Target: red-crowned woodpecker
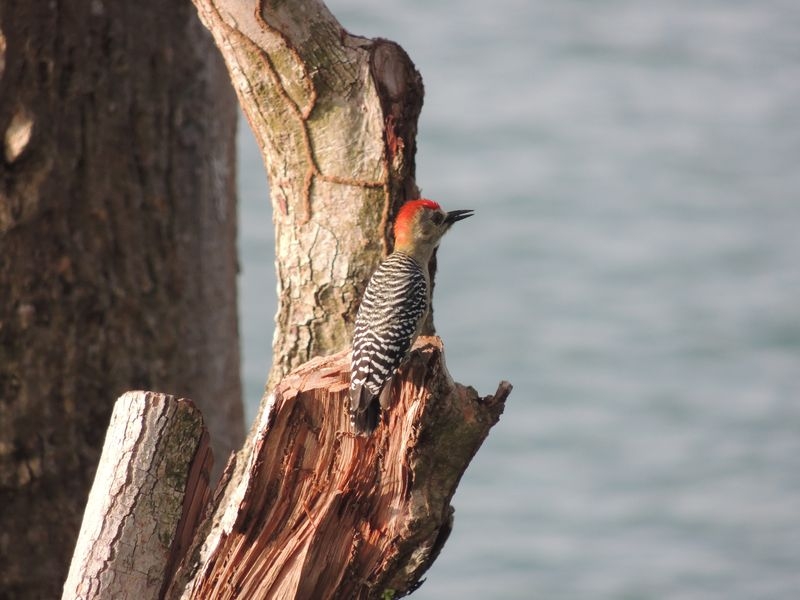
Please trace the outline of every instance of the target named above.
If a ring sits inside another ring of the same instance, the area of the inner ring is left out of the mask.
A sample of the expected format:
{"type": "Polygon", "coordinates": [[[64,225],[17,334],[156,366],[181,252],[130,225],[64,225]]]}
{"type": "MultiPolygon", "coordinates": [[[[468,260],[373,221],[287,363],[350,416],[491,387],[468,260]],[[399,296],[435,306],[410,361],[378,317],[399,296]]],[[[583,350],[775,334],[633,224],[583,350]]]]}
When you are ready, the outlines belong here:
{"type": "Polygon", "coordinates": [[[407,202],[401,207],[394,224],[395,243],[393,252],[382,262],[369,281],[356,318],[352,352],[350,394],[350,421],[355,434],[368,435],[377,427],[381,407],[388,407],[392,378],[419,333],[428,311],[431,293],[430,278],[428,267],[433,252],[452,224],[473,214],[473,210],[458,210],[446,212],[433,200],[420,199],[407,202]]]}

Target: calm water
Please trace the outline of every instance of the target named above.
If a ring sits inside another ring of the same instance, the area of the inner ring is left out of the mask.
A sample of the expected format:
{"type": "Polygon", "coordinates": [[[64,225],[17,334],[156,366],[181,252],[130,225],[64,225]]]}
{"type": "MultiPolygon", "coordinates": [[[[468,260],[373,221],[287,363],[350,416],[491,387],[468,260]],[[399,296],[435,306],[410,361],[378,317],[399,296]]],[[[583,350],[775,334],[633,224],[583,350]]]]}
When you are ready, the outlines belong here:
{"type": "MultiPolygon", "coordinates": [[[[456,228],[443,243],[435,304],[452,376],[489,394],[502,377],[516,384],[505,414],[471,465],[455,497],[456,523],[450,540],[415,599],[800,599],[800,1],[552,1],[370,3],[366,0],[330,0],[329,7],[352,33],[396,39],[409,53],[424,76],[427,94],[420,127],[418,178],[425,194],[450,208],[474,208],[478,215],[456,228]]],[[[241,135],[242,328],[249,416],[254,414],[268,367],[274,305],[272,230],[262,167],[247,129],[241,135]]]]}

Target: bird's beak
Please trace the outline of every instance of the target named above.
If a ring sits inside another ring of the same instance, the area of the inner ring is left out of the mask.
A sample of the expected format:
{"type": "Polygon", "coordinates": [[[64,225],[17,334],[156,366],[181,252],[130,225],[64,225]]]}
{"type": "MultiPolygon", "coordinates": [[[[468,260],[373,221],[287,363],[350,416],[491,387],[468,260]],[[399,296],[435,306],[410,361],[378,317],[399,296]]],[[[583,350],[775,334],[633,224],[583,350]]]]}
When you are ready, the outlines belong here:
{"type": "Polygon", "coordinates": [[[445,224],[450,225],[456,222],[467,218],[473,215],[475,211],[467,209],[468,210],[457,210],[449,211],[446,216],[444,222],[445,224]]]}

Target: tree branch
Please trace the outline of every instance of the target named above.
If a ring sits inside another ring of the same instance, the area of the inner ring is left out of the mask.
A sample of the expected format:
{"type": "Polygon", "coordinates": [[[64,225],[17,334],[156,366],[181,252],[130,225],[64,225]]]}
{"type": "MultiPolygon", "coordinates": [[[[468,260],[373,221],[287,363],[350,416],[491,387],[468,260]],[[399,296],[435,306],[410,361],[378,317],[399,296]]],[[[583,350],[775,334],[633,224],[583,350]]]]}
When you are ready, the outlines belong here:
{"type": "Polygon", "coordinates": [[[185,553],[208,499],[210,470],[212,461],[208,435],[200,413],[191,402],[149,392],[128,392],[119,398],[114,408],[101,459],[90,494],[62,598],[143,600],[160,598],[166,581],[170,580],[178,561],[185,553]]]}

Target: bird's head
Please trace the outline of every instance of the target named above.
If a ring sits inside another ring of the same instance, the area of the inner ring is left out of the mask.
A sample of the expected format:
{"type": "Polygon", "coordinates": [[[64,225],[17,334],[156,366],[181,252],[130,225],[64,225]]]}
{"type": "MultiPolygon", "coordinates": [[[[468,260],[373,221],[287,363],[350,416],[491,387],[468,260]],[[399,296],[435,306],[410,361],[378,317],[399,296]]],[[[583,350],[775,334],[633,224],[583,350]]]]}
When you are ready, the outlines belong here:
{"type": "Polygon", "coordinates": [[[418,199],[406,202],[401,208],[395,220],[394,228],[395,240],[395,250],[423,259],[430,256],[439,243],[442,237],[454,223],[473,215],[473,210],[455,210],[447,212],[442,209],[438,203],[427,199],[418,199]]]}

